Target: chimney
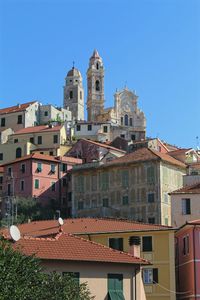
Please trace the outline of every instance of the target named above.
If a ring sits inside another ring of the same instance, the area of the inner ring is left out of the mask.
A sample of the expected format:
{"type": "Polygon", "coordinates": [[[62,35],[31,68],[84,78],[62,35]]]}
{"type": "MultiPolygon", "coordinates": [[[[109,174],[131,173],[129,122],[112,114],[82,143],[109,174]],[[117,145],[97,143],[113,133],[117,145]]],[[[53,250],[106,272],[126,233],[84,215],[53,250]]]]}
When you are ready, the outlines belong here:
{"type": "Polygon", "coordinates": [[[129,239],[129,252],[132,256],[133,255],[137,257],[140,257],[140,245],[141,241],[139,236],[131,236],[129,239]]]}

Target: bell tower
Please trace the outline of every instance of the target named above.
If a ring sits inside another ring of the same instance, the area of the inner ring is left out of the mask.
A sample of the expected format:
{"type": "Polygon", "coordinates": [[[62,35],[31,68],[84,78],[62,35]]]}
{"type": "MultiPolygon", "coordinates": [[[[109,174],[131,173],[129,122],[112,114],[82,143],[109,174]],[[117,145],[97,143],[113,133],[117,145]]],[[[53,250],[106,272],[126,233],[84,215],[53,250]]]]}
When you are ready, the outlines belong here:
{"type": "Polygon", "coordinates": [[[84,120],[84,91],[82,83],[82,77],[80,71],[73,66],[73,67],[67,74],[66,79],[65,77],[64,96],[63,107],[67,109],[67,106],[72,113],[72,117],[74,121],[80,120],[84,120]]]}
{"type": "Polygon", "coordinates": [[[87,71],[87,105],[88,121],[96,121],[96,117],[101,114],[104,108],[104,69],[102,59],[99,55],[97,51],[98,50],[94,50],[93,54],[90,59],[89,63],[89,67],[87,71]]]}

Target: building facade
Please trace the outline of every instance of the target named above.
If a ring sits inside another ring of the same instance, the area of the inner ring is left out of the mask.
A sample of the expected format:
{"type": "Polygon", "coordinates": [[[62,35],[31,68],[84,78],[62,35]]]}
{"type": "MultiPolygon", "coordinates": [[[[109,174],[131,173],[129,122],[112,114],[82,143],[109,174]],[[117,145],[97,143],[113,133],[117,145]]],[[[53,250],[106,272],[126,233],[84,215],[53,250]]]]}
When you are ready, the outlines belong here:
{"type": "Polygon", "coordinates": [[[100,162],[84,164],[80,166],[74,166],[72,171],[73,209],[73,216],[77,216],[84,217],[88,216],[101,217],[122,217],[150,223],[154,223],[166,225],[171,225],[171,204],[168,195],[169,192],[175,190],[174,187],[178,188],[182,186],[182,178],[185,173],[186,168],[184,164],[165,154],[144,148],[131,153],[103,164],[100,162]]]}
{"type": "Polygon", "coordinates": [[[176,236],[176,274],[177,296],[178,300],[200,300],[200,219],[197,220],[188,222],[178,229],[175,236],[176,236]]]}

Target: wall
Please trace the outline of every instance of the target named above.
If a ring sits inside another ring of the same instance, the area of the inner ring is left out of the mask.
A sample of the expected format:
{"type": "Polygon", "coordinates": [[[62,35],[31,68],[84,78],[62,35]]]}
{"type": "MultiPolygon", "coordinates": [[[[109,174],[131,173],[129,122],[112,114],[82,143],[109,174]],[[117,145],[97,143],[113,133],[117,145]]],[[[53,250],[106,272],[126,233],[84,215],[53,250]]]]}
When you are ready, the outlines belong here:
{"type": "Polygon", "coordinates": [[[61,262],[59,261],[55,262],[47,261],[43,261],[42,264],[46,270],[50,271],[65,272],[80,272],[80,283],[87,282],[89,288],[92,294],[96,296],[94,300],[102,300],[107,299],[107,274],[112,273],[123,274],[123,288],[124,296],[126,300],[144,300],[146,299],[139,296],[135,299],[134,294],[134,287],[131,285],[134,285],[134,275],[135,271],[134,269],[134,265],[116,264],[109,263],[87,262],[61,262]]]}
{"type": "Polygon", "coordinates": [[[158,268],[158,280],[159,285],[153,284],[148,284],[144,285],[145,290],[146,294],[147,300],[156,300],[160,299],[165,300],[176,300],[175,292],[175,270],[174,247],[174,230],[156,230],[154,231],[138,231],[114,233],[96,234],[83,235],[83,237],[104,245],[109,246],[109,238],[118,238],[122,237],[124,247],[122,251],[129,252],[129,236],[152,236],[152,240],[153,252],[141,252],[141,257],[150,261],[153,265],[141,267],[144,268],[158,268]],[[171,294],[170,291],[173,291],[171,294]]]}
{"type": "Polygon", "coordinates": [[[183,193],[185,194],[172,194],[171,197],[171,210],[172,226],[173,226],[179,227],[186,223],[186,221],[190,221],[199,219],[200,215],[200,194],[187,194],[183,193]],[[190,199],[191,213],[186,215],[182,214],[182,199],[186,199],[184,198],[188,198],[190,199]]]}

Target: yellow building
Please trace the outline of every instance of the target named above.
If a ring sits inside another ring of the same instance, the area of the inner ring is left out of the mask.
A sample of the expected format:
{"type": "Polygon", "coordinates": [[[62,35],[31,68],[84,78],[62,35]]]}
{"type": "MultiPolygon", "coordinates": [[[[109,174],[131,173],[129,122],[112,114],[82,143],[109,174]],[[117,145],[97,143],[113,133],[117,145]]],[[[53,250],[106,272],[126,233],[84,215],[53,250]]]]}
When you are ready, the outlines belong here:
{"type": "Polygon", "coordinates": [[[52,155],[56,156],[63,155],[69,150],[69,147],[65,145],[67,139],[65,126],[63,125],[56,126],[50,125],[43,125],[37,126],[24,128],[17,131],[11,135],[6,143],[0,145],[0,164],[6,163],[20,157],[31,154],[33,152],[38,152],[42,154],[52,155]]]}
{"type": "MultiPolygon", "coordinates": [[[[174,229],[171,227],[161,225],[147,224],[131,221],[115,219],[76,218],[78,219],[66,219],[62,228],[63,232],[67,233],[71,233],[115,249],[122,250],[126,252],[130,252],[129,243],[130,236],[140,243],[141,257],[150,261],[152,265],[143,266],[143,279],[147,300],[176,300],[175,287],[175,273],[174,250],[174,229]]],[[[58,224],[56,220],[50,220],[48,221],[43,221],[33,222],[26,224],[19,225],[19,228],[22,234],[24,234],[36,237],[55,236],[59,229],[58,224]]],[[[139,253],[131,253],[136,256],[139,256],[139,253]]]]}

